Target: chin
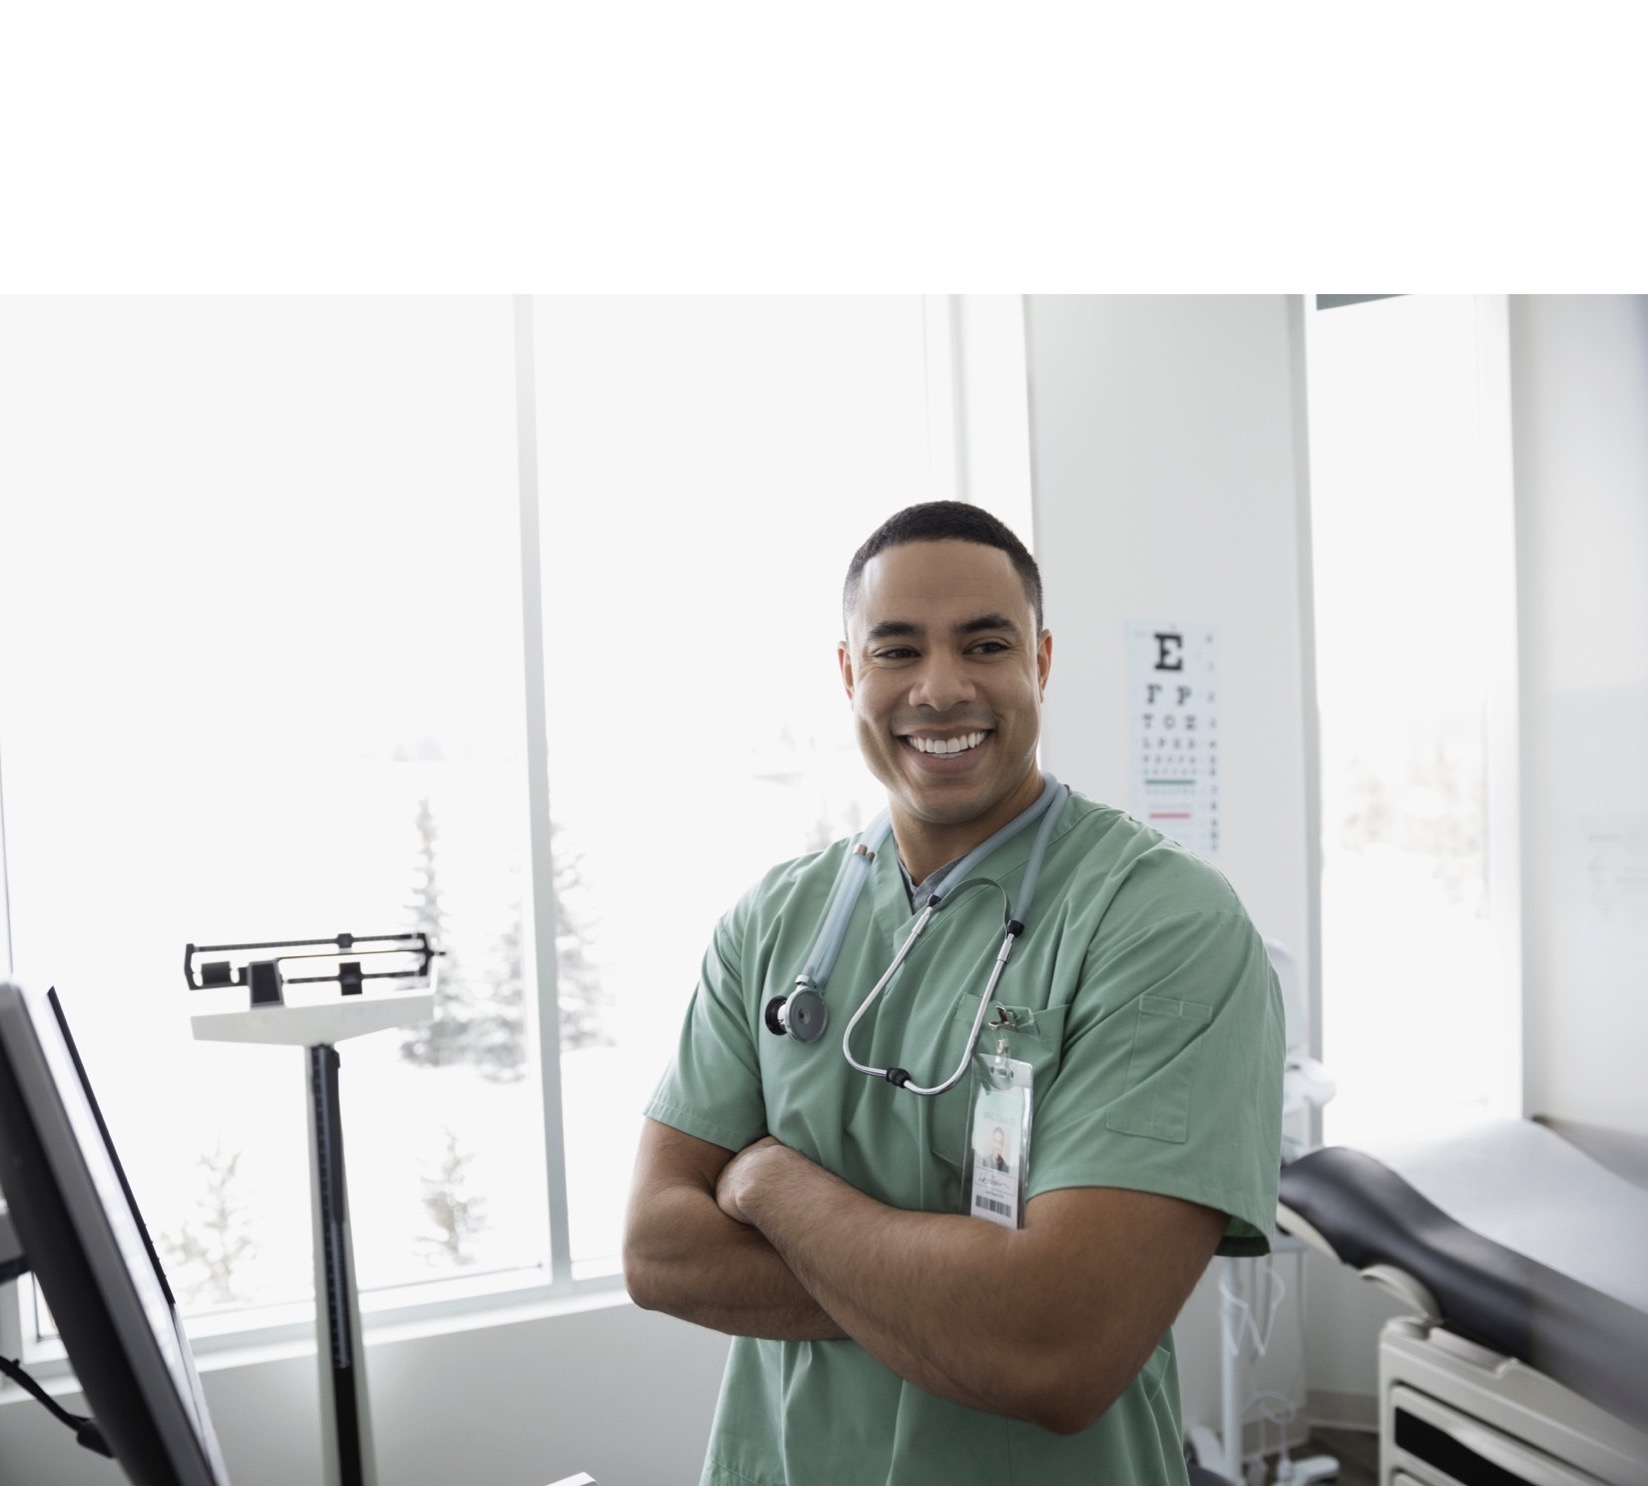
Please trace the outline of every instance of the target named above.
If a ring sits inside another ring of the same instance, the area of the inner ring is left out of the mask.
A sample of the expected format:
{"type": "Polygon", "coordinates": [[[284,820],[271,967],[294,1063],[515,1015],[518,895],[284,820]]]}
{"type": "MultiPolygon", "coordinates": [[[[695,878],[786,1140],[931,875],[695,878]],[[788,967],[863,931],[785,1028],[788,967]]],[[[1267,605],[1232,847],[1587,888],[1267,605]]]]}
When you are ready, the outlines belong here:
{"type": "Polygon", "coordinates": [[[910,803],[913,814],[930,825],[951,826],[966,824],[986,814],[998,804],[1003,794],[979,790],[975,790],[965,798],[959,798],[954,795],[935,797],[929,792],[912,792],[910,803]]]}

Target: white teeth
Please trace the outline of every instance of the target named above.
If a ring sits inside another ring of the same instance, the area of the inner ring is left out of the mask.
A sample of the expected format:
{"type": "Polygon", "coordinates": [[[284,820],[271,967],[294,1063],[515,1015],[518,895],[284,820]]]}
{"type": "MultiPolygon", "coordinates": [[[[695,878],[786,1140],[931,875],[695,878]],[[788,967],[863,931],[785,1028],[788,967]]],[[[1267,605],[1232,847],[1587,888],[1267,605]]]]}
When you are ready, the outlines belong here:
{"type": "Polygon", "coordinates": [[[920,752],[936,755],[950,755],[976,747],[987,736],[986,732],[978,731],[950,739],[932,739],[913,736],[908,736],[907,741],[920,752]]]}

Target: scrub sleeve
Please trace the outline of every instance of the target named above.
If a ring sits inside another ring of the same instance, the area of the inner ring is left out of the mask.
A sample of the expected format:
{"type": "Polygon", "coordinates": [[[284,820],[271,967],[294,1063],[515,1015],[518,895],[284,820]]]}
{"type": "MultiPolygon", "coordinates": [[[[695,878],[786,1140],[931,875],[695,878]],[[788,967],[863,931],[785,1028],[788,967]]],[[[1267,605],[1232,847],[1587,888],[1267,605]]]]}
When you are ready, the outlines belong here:
{"type": "Polygon", "coordinates": [[[1247,990],[1273,977],[1260,937],[1241,911],[1201,911],[1176,915],[1097,953],[1084,980],[1089,983],[1065,1011],[1061,1066],[1038,1098],[1027,1196],[1062,1188],[1109,1186],[1152,1192],[1203,1204],[1231,1215],[1218,1253],[1237,1256],[1268,1253],[1279,1166],[1280,1094],[1268,1097],[1273,1068],[1279,1068],[1280,1015],[1272,997],[1247,990]]]}
{"type": "Polygon", "coordinates": [[[674,1063],[666,1070],[646,1110],[647,1116],[698,1138],[736,1152],[768,1133],[758,1056],[740,975],[738,945],[757,887],[719,921],[701,966],[697,988],[687,1013],[674,1063]]]}

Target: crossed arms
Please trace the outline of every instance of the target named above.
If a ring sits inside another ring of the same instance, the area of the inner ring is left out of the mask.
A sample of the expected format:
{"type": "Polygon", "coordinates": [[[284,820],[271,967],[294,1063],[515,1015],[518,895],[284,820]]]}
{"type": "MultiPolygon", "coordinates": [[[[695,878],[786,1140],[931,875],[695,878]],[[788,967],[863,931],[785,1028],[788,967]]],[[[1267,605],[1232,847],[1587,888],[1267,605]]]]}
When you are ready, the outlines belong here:
{"type": "Polygon", "coordinates": [[[852,1339],[894,1372],[924,1390],[952,1401],[1068,1434],[1089,1426],[1126,1389],[1156,1347],[1212,1256],[1226,1225],[1225,1214],[1174,1198],[1116,1188],[1075,1188],[1044,1193],[1027,1204],[1023,1229],[1010,1230],[970,1217],[904,1211],[881,1204],[769,1136],[737,1154],[649,1119],[644,1124],[626,1224],[623,1267],[635,1302],[731,1334],[790,1340],[852,1339]]]}

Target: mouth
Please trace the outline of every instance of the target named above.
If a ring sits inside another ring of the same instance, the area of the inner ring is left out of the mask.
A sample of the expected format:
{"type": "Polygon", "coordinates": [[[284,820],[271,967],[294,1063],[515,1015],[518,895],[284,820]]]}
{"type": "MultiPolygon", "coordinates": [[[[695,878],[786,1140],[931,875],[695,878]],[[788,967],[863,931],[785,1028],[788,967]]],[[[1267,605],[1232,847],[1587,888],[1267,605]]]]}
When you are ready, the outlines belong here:
{"type": "Polygon", "coordinates": [[[990,729],[973,729],[965,731],[945,734],[930,732],[905,734],[900,737],[901,745],[916,756],[920,767],[929,771],[955,772],[971,766],[994,734],[990,729]]]}

